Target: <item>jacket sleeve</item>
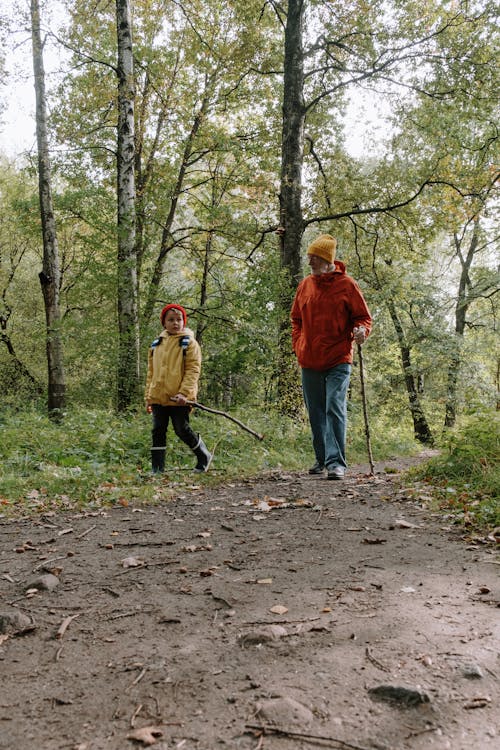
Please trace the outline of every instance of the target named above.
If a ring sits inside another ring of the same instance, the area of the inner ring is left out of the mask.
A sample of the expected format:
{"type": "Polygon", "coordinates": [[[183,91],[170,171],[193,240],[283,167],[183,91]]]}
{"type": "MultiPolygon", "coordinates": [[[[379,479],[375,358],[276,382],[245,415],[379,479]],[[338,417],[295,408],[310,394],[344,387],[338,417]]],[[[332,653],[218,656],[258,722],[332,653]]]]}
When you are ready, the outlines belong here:
{"type": "Polygon", "coordinates": [[[146,403],[148,400],[149,387],[152,379],[153,369],[153,350],[151,347],[148,351],[148,362],[146,382],[144,396],[146,403]]]}
{"type": "Polygon", "coordinates": [[[369,310],[360,288],[355,281],[353,285],[351,300],[351,318],[352,328],[360,326],[364,326],[367,336],[369,335],[372,327],[372,318],[369,310]]]}
{"type": "Polygon", "coordinates": [[[184,374],[178,391],[189,399],[193,398],[195,401],[198,391],[198,386],[201,370],[201,363],[202,359],[200,346],[196,340],[192,337],[186,351],[184,365],[184,374]]]}
{"type": "Polygon", "coordinates": [[[302,319],[299,302],[299,298],[300,286],[295,295],[294,301],[292,305],[291,313],[292,339],[292,346],[294,351],[296,351],[296,344],[302,332],[302,319]]]}

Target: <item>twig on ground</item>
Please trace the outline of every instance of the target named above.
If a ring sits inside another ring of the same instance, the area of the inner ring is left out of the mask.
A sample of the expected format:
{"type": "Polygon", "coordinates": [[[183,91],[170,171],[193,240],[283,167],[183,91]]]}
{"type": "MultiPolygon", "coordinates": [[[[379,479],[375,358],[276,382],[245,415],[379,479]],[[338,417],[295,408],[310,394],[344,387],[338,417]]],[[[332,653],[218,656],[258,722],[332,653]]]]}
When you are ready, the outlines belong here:
{"type": "Polygon", "coordinates": [[[142,709],[143,708],[143,704],[139,704],[135,710],[130,720],[130,728],[135,728],[135,720],[138,715],[142,709]]]}
{"type": "Polygon", "coordinates": [[[350,750],[366,750],[366,749],[358,745],[353,744],[337,738],[324,735],[318,735],[310,733],[304,733],[280,728],[269,725],[260,725],[246,724],[245,727],[254,730],[260,730],[264,733],[270,733],[295,738],[310,740],[321,740],[327,742],[334,743],[343,748],[347,748],[350,750]]]}
{"type": "Polygon", "coordinates": [[[242,623],[242,627],[248,626],[261,625],[280,624],[299,624],[317,621],[321,619],[321,617],[313,617],[311,618],[292,620],[287,619],[285,620],[261,621],[255,621],[242,623]]]}
{"type": "Polygon", "coordinates": [[[67,559],[66,555],[62,556],[60,556],[44,560],[38,564],[33,568],[33,572],[37,572],[40,569],[45,567],[51,563],[58,561],[67,559]]]}
{"type": "Polygon", "coordinates": [[[89,528],[80,534],[75,538],[80,539],[84,537],[97,527],[96,525],[90,527],[89,528]]]}
{"type": "Polygon", "coordinates": [[[410,732],[411,733],[405,736],[405,740],[410,738],[419,736],[430,732],[434,732],[438,730],[438,727],[434,726],[430,726],[419,730],[414,730],[410,732]]]}
{"type": "Polygon", "coordinates": [[[383,671],[388,672],[390,672],[390,669],[377,660],[371,653],[369,648],[367,647],[366,646],[365,653],[365,654],[369,661],[375,666],[383,671]]]}
{"type": "Polygon", "coordinates": [[[116,614],[106,618],[110,621],[126,617],[135,616],[136,616],[140,614],[147,614],[151,613],[143,609],[140,610],[130,611],[116,614]]]}
{"type": "Polygon", "coordinates": [[[81,613],[77,613],[77,614],[66,617],[61,624],[55,635],[55,639],[62,639],[67,629],[73,620],[80,616],[81,613]]]}
{"type": "Polygon", "coordinates": [[[125,689],[125,693],[126,693],[133,687],[141,681],[145,675],[147,671],[147,669],[145,666],[131,684],[125,689]]]}

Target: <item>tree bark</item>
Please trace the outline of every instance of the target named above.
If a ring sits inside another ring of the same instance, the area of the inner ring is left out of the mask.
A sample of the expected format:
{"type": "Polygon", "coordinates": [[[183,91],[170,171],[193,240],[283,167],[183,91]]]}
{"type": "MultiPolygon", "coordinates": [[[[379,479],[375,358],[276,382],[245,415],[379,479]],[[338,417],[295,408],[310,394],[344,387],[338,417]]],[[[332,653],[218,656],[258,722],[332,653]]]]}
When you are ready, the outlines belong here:
{"type": "Polygon", "coordinates": [[[117,294],[119,339],[117,373],[117,407],[120,412],[129,408],[137,396],[139,384],[139,342],[138,327],[137,266],[135,236],[136,229],[135,208],[135,177],[134,173],[135,153],[135,128],[134,117],[135,89],[133,63],[132,30],[130,6],[130,0],[116,0],[117,43],[118,55],[117,73],[118,77],[118,118],[117,151],[117,294]]]}
{"type": "Polygon", "coordinates": [[[302,398],[297,367],[291,346],[290,310],[296,287],[301,278],[301,242],[304,229],[302,207],[302,175],[305,119],[304,91],[304,59],[303,42],[304,0],[289,0],[285,33],[283,112],[281,173],[280,182],[280,215],[279,228],[282,281],[280,300],[282,312],[279,336],[278,395],[280,411],[295,417],[301,408],[302,398]]]}
{"type": "Polygon", "coordinates": [[[38,158],[39,197],[43,244],[43,258],[42,269],[39,276],[44,302],[46,321],[46,347],[48,370],[48,413],[51,419],[60,419],[65,405],[66,386],[63,359],[63,347],[60,326],[61,321],[59,297],[60,289],[60,270],[55,218],[52,197],[50,159],[49,154],[46,106],[45,77],[43,58],[43,47],[40,28],[40,12],[38,0],[31,0],[31,17],[32,49],[36,105],[36,127],[38,158]]]}
{"type": "Polygon", "coordinates": [[[479,220],[475,219],[471,238],[465,258],[461,251],[461,242],[459,237],[455,234],[454,241],[457,255],[461,263],[461,272],[459,281],[457,299],[455,307],[455,338],[453,344],[453,350],[448,367],[447,388],[447,396],[445,410],[445,419],[444,423],[446,428],[451,428],[455,426],[457,411],[457,399],[458,377],[461,363],[463,339],[466,325],[467,312],[472,300],[468,292],[470,285],[470,271],[475,253],[478,247],[479,233],[479,220]]]}
{"type": "Polygon", "coordinates": [[[409,401],[409,406],[413,421],[415,439],[424,444],[432,445],[434,440],[419,398],[417,384],[413,369],[411,358],[411,351],[406,339],[401,322],[397,313],[396,307],[392,301],[387,301],[388,309],[395,328],[399,346],[406,388],[409,401]]]}

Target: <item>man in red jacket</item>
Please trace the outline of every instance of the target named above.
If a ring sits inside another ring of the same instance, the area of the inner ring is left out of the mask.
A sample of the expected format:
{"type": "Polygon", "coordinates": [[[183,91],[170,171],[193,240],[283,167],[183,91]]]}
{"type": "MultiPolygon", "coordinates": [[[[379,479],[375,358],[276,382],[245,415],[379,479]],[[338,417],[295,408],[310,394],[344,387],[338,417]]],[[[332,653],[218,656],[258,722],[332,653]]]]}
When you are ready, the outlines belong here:
{"type": "Polygon", "coordinates": [[[302,371],[302,384],[305,403],[309,417],[316,461],[309,474],[323,474],[326,468],[328,479],[340,480],[344,477],[346,466],[345,450],[347,419],[347,394],[353,359],[353,343],[362,344],[370,332],[372,319],[361,291],[355,281],[345,273],[345,264],[335,259],[337,240],[329,234],[323,234],[314,240],[307,250],[311,274],[301,281],[297,289],[291,312],[293,348],[302,371]]]}

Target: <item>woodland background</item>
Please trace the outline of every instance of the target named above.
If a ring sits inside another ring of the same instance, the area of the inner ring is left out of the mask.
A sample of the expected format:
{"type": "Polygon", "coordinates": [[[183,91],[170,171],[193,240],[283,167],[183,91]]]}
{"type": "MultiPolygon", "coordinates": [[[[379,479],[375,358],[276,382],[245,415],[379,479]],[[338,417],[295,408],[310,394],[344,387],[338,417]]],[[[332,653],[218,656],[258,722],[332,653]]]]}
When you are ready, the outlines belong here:
{"type": "MultiPolygon", "coordinates": [[[[499,224],[498,9],[494,2],[397,1],[236,0],[222,5],[214,0],[65,1],[56,14],[51,2],[11,3],[0,19],[4,69],[11,49],[23,47],[32,58],[37,97],[37,145],[31,150],[0,159],[0,370],[3,424],[12,428],[11,415],[33,407],[40,418],[48,398],[49,416],[60,418],[74,410],[102,410],[108,421],[141,410],[148,346],[159,330],[158,312],[167,301],[184,304],[205,358],[200,400],[213,406],[295,422],[301,409],[297,369],[291,353],[288,323],[290,299],[303,272],[305,247],[317,233],[328,232],[339,238],[338,256],[361,286],[374,317],[373,333],[364,349],[368,400],[375,442],[394,448],[416,438],[419,444],[435,445],[471,421],[490,441],[498,441],[500,362],[498,343],[499,224]],[[359,112],[380,109],[371,149],[358,157],[346,149],[346,114],[354,102],[361,102],[359,112]],[[43,61],[60,54],[60,67],[45,76],[43,61]]],[[[351,394],[351,421],[362,432],[359,398],[351,394]]]]}

